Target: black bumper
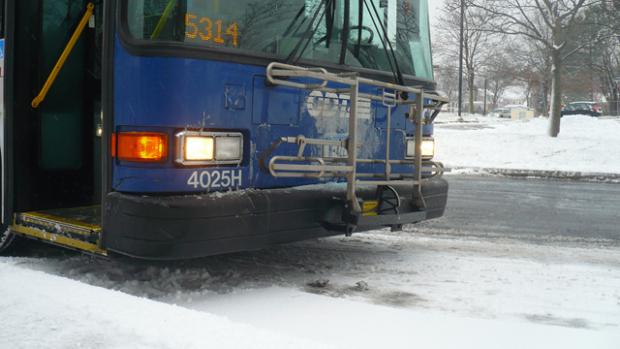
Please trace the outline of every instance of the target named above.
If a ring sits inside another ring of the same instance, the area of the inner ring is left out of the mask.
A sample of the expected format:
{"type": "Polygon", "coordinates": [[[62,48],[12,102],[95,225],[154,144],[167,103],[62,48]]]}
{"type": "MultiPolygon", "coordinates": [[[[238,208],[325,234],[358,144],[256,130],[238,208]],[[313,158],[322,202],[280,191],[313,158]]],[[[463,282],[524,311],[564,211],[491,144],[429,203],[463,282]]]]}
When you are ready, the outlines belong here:
{"type": "MultiPolygon", "coordinates": [[[[327,185],[308,188],[296,188],[261,190],[247,190],[223,194],[215,193],[200,195],[174,196],[145,196],[124,194],[116,192],[107,195],[103,214],[104,224],[103,245],[107,250],[137,258],[163,260],[186,259],[263,248],[271,245],[333,235],[342,234],[335,227],[333,220],[342,216],[345,193],[343,187],[327,185]]],[[[424,184],[423,193],[427,208],[422,212],[415,206],[416,199],[411,187],[396,187],[402,201],[398,216],[361,217],[357,231],[364,231],[390,225],[406,224],[443,216],[447,200],[448,184],[444,179],[435,179],[424,184]]],[[[358,191],[359,198],[375,200],[376,188],[363,188],[358,191]]]]}

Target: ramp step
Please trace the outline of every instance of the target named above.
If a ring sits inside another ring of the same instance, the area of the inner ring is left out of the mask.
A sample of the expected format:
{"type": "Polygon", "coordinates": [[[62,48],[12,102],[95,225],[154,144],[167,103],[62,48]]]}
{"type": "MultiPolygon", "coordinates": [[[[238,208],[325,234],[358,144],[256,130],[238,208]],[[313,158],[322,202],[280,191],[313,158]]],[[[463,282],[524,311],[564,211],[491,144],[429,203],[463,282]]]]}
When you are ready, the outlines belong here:
{"type": "Polygon", "coordinates": [[[92,207],[86,207],[19,213],[15,217],[15,224],[11,227],[17,233],[55,244],[64,246],[83,251],[100,255],[106,255],[106,252],[100,248],[101,230],[101,211],[100,206],[94,206],[92,207]]]}

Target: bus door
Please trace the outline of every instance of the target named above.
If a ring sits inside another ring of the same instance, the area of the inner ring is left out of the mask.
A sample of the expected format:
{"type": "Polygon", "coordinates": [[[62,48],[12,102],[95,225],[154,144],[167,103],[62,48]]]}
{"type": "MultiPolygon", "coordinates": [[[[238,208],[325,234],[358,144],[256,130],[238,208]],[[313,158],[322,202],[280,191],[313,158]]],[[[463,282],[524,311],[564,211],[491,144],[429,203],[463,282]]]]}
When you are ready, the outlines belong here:
{"type": "Polygon", "coordinates": [[[10,172],[6,170],[9,168],[9,157],[7,153],[7,134],[9,130],[6,117],[5,90],[6,66],[6,50],[5,27],[7,24],[5,20],[6,8],[6,4],[4,0],[0,0],[0,191],[1,195],[0,200],[0,226],[3,229],[11,223],[12,211],[12,205],[8,204],[13,201],[10,192],[9,178],[10,172]]]}
{"type": "MultiPolygon", "coordinates": [[[[14,160],[7,178],[12,178],[13,198],[5,196],[13,207],[14,217],[3,217],[15,222],[17,232],[39,238],[36,232],[58,233],[54,241],[61,241],[65,238],[83,240],[96,244],[100,230],[101,164],[100,153],[101,133],[99,129],[101,122],[101,55],[103,27],[103,0],[21,0],[10,2],[9,46],[11,61],[9,81],[5,87],[10,98],[8,139],[4,141],[14,160]],[[68,48],[72,47],[56,78],[50,83],[50,75],[68,48]],[[74,37],[78,40],[70,47],[74,37]]],[[[81,245],[68,240],[70,246],[82,249],[81,245]]]]}

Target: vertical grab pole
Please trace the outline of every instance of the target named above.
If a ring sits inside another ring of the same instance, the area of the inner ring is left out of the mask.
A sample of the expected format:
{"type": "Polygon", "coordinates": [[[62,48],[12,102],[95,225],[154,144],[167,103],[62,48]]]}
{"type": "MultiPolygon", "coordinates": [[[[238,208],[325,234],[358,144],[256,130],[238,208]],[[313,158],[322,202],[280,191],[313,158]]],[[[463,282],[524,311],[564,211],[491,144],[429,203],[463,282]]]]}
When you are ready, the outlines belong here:
{"type": "Polygon", "coordinates": [[[390,161],[391,141],[391,128],[392,110],[392,106],[387,105],[386,126],[387,137],[386,142],[386,156],[385,171],[386,181],[391,181],[391,165],[390,161]]]}
{"type": "Polygon", "coordinates": [[[94,3],[88,3],[86,11],[69,41],[56,64],[45,83],[39,94],[32,100],[31,106],[36,109],[45,99],[48,93],[66,62],[73,49],[94,12],[94,3]]]}
{"type": "Polygon", "coordinates": [[[420,91],[416,96],[415,113],[411,115],[415,115],[415,163],[414,176],[415,182],[414,195],[418,194],[415,202],[419,209],[426,209],[426,204],[422,194],[422,150],[424,118],[424,92],[420,91]]]}
{"type": "Polygon", "coordinates": [[[358,105],[359,83],[358,79],[354,77],[354,83],[351,87],[351,103],[349,119],[348,155],[348,165],[352,168],[347,177],[347,200],[350,205],[353,212],[357,213],[361,213],[362,210],[357,199],[356,193],[357,175],[357,119],[358,105]]]}

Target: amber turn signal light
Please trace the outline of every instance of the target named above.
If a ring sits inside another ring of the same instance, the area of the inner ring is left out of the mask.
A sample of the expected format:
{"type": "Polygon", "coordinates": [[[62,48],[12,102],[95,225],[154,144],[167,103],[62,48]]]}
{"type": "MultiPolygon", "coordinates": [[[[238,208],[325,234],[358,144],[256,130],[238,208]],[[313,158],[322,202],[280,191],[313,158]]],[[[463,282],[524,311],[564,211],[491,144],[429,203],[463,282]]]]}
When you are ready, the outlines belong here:
{"type": "Polygon", "coordinates": [[[166,160],[168,155],[168,136],[162,133],[146,132],[120,132],[112,137],[112,156],[116,156],[120,161],[141,162],[160,162],[166,160]]]}

